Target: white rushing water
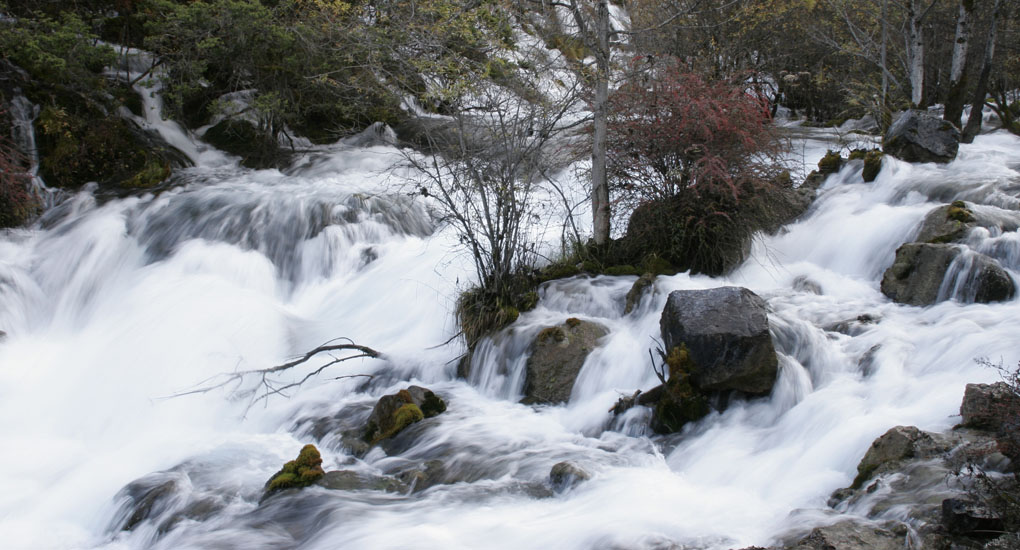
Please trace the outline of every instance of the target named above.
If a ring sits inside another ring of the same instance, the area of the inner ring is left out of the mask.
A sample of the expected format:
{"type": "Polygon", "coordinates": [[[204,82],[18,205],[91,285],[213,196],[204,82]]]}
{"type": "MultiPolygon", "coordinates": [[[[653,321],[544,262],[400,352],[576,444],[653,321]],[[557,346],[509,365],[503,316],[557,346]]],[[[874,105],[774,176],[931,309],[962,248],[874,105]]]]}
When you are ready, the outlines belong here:
{"type": "MultiPolygon", "coordinates": [[[[777,235],[759,240],[751,258],[729,277],[662,276],[634,313],[623,315],[623,300],[635,277],[572,278],[544,285],[537,309],[524,314],[499,344],[482,344],[470,382],[454,377],[462,344],[443,345],[457,330],[451,314],[458,292],[470,282],[469,262],[448,230],[435,231],[424,206],[393,188],[398,151],[388,146],[324,149],[290,173],[245,170],[154,117],[145,119],[200,164],[181,175],[183,184],[164,194],[98,202],[85,191],[50,212],[36,227],[0,234],[0,399],[0,546],[7,548],[359,548],[731,548],[770,543],[790,531],[827,521],[822,510],[831,491],[851,483],[857,463],[873,439],[895,424],[939,430],[953,426],[966,382],[992,381],[996,374],[973,362],[979,356],[1014,364],[1019,357],[1011,339],[1020,331],[1020,302],[966,305],[951,300],[924,309],[893,304],[878,291],[882,273],[931,207],[958,199],[1015,209],[1020,185],[1020,139],[1001,133],[981,136],[948,166],[911,165],[889,158],[875,183],[863,184],[857,162],[827,180],[812,211],[777,235]],[[615,420],[606,412],[619,396],[656,385],[647,355],[659,336],[659,316],[670,290],[745,285],[768,300],[774,340],[781,355],[780,378],[770,397],[735,404],[667,438],[651,437],[640,407],[615,420]],[[566,406],[536,408],[519,404],[528,336],[568,317],[596,320],[611,332],[590,356],[566,406]],[[309,489],[258,505],[264,481],[307,442],[317,443],[330,468],[389,475],[434,460],[441,460],[450,482],[414,494],[309,489]],[[384,351],[387,359],[338,364],[291,395],[252,404],[225,389],[171,398],[221,373],[272,366],[339,336],[384,351]],[[407,386],[409,381],[426,385],[448,400],[448,412],[416,425],[394,443],[357,460],[345,451],[335,430],[362,421],[377,397],[407,386]],[[174,481],[147,521],[123,533],[125,485],[143,476],[150,485],[174,481]],[[591,481],[557,494],[547,488],[550,466],[570,459],[593,474],[591,481]],[[880,319],[846,335],[823,327],[864,314],[880,319]],[[333,379],[340,375],[375,373],[376,379],[333,379]],[[813,280],[820,295],[794,280],[813,280]]],[[[995,254],[1017,278],[1018,234],[974,233],[972,247],[995,254]]],[[[809,163],[824,151],[802,148],[809,163]]]]}

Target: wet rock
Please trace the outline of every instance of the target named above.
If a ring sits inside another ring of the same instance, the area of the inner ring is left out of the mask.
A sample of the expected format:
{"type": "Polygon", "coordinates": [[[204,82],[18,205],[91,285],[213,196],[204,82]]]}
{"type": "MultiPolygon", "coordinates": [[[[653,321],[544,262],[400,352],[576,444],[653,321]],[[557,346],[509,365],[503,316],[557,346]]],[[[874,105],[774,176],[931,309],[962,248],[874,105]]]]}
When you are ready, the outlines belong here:
{"type": "Polygon", "coordinates": [[[557,404],[566,402],[569,398],[575,381],[589,353],[597,347],[599,339],[609,333],[603,325],[570,317],[564,324],[543,328],[537,335],[531,346],[531,354],[527,362],[523,404],[557,404]]]}
{"type": "Polygon", "coordinates": [[[6,340],[7,338],[7,333],[4,331],[0,330],[0,342],[2,342],[6,340]]]}
{"type": "Polygon", "coordinates": [[[585,470],[581,468],[573,462],[566,461],[555,464],[551,469],[550,474],[550,482],[555,491],[559,492],[570,488],[590,479],[590,474],[585,470]]]}
{"type": "Polygon", "coordinates": [[[179,481],[177,476],[165,474],[154,474],[135,481],[122,488],[118,496],[128,498],[126,512],[116,526],[117,530],[131,531],[144,521],[158,517],[176,505],[175,496],[179,488],[179,481]]]}
{"type": "Polygon", "coordinates": [[[1015,411],[1020,410],[1020,397],[1015,394],[1009,385],[1003,382],[992,384],[968,384],[965,389],[965,393],[960,409],[962,419],[961,424],[966,427],[994,431],[999,431],[1011,415],[1015,415],[1015,411]]]}
{"type": "MultiPolygon", "coordinates": [[[[701,419],[710,412],[707,395],[692,384],[692,375],[697,369],[685,344],[677,347],[673,347],[668,355],[664,358],[668,377],[665,383],[643,395],[649,399],[654,398],[654,403],[650,426],[656,433],[665,434],[680,431],[685,424],[701,419]]],[[[639,403],[642,396],[638,396],[639,403]]]]}
{"type": "Polygon", "coordinates": [[[905,536],[888,529],[874,525],[870,525],[849,520],[827,526],[814,529],[810,534],[794,544],[786,545],[782,548],[788,550],[903,550],[905,536]]]}
{"type": "Polygon", "coordinates": [[[322,460],[320,453],[314,445],[308,444],[303,447],[296,459],[288,462],[266,482],[264,496],[268,496],[280,490],[306,487],[311,485],[323,477],[322,460]]]}
{"type": "Polygon", "coordinates": [[[746,288],[732,287],[722,287],[706,290],[679,290],[670,294],[660,320],[660,327],[667,354],[682,344],[686,345],[695,366],[691,374],[691,383],[700,390],[709,391],[733,390],[753,394],[767,394],[771,389],[778,373],[778,360],[769,331],[767,312],[764,300],[746,288]]]}
{"type": "Polygon", "coordinates": [[[865,377],[869,377],[874,373],[876,366],[876,358],[877,354],[881,349],[881,345],[879,344],[870,348],[863,354],[858,362],[858,367],[860,371],[865,377]]]}
{"type": "Polygon", "coordinates": [[[447,474],[446,468],[443,462],[439,460],[431,460],[426,462],[420,467],[400,472],[397,477],[402,483],[411,488],[411,492],[419,492],[434,486],[445,482],[447,474]]]}
{"type": "Polygon", "coordinates": [[[836,332],[852,336],[856,336],[864,332],[873,325],[880,321],[881,317],[870,314],[862,314],[852,319],[849,319],[824,326],[824,330],[831,332],[836,332]]]}
{"type": "Polygon", "coordinates": [[[398,493],[407,492],[408,486],[400,480],[391,477],[375,475],[347,470],[340,470],[327,472],[314,483],[317,485],[332,490],[355,491],[380,491],[398,493]]]}
{"type": "Polygon", "coordinates": [[[821,286],[816,282],[803,275],[795,278],[792,282],[792,288],[797,291],[819,295],[823,293],[821,286]]]}
{"type": "Polygon", "coordinates": [[[885,155],[878,150],[866,152],[864,159],[864,165],[862,173],[862,177],[865,182],[872,182],[876,179],[882,168],[882,158],[885,155]]]}
{"type": "Polygon", "coordinates": [[[393,437],[412,424],[437,415],[447,410],[445,402],[430,390],[417,386],[411,386],[395,394],[385,395],[379,399],[368,418],[362,436],[363,441],[374,444],[386,439],[393,437]]]}
{"type": "Polygon", "coordinates": [[[865,483],[877,475],[891,470],[898,466],[904,459],[932,457],[948,451],[954,446],[943,438],[921,430],[912,426],[897,426],[889,430],[874,441],[858,465],[857,469],[858,473],[851,487],[855,489],[862,487],[865,483]]]}
{"type": "MultiPolygon", "coordinates": [[[[951,265],[963,252],[963,248],[952,244],[908,243],[899,247],[894,262],[883,276],[881,287],[882,293],[897,303],[920,306],[930,305],[949,296],[939,296],[942,284],[951,265]]],[[[1008,300],[1015,294],[1015,286],[1008,274],[993,260],[984,255],[976,254],[966,276],[973,281],[974,301],[980,303],[1008,300]]]]}
{"type": "Polygon", "coordinates": [[[883,139],[883,151],[907,162],[925,162],[948,163],[956,158],[960,142],[960,132],[953,124],[918,110],[910,110],[897,119],[889,129],[883,139]]]}
{"type": "Polygon", "coordinates": [[[997,233],[1014,231],[1020,228],[1020,213],[989,206],[977,206],[960,201],[955,202],[935,208],[926,215],[915,241],[929,243],[946,243],[959,242],[965,239],[970,230],[975,227],[984,227],[997,233]]]}
{"type": "Polygon", "coordinates": [[[624,314],[628,314],[632,312],[649,289],[653,287],[656,278],[654,274],[649,273],[645,273],[638,278],[626,295],[624,314]]]}
{"type": "Polygon", "coordinates": [[[942,524],[950,534],[979,538],[994,538],[1002,534],[1004,527],[1003,519],[986,506],[973,500],[952,498],[943,500],[942,507],[942,524]]]}

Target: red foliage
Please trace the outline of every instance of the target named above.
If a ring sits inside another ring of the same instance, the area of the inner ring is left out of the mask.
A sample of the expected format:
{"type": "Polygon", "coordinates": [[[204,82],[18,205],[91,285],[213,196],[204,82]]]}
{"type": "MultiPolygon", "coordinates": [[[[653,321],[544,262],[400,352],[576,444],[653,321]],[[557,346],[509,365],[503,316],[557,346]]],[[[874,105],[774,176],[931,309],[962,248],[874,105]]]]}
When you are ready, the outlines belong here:
{"type": "Polygon", "coordinates": [[[736,200],[752,184],[769,180],[774,173],[780,147],[769,118],[767,104],[760,98],[748,93],[745,85],[722,81],[710,82],[695,74],[682,72],[677,63],[659,62],[652,66],[643,59],[637,59],[643,68],[638,76],[620,88],[610,99],[610,124],[609,135],[610,175],[618,194],[637,202],[674,197],[689,189],[699,196],[706,191],[718,196],[724,190],[736,200]]]}

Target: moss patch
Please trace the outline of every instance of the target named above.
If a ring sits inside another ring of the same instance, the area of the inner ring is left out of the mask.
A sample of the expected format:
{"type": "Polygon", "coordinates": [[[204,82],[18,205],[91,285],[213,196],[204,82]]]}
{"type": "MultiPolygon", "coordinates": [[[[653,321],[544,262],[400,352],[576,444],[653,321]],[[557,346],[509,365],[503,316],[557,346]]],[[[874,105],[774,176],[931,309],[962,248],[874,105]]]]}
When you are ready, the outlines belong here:
{"type": "Polygon", "coordinates": [[[838,152],[829,150],[818,163],[818,168],[821,173],[828,174],[838,172],[843,163],[843,159],[838,152]]]}
{"type": "Polygon", "coordinates": [[[963,223],[969,223],[975,221],[973,214],[966,206],[966,204],[962,201],[954,201],[950,206],[947,212],[947,219],[963,223]]]}
{"type": "Polygon", "coordinates": [[[874,181],[881,170],[884,153],[876,149],[877,150],[868,151],[864,157],[864,166],[862,176],[865,182],[870,182],[874,181]]]}
{"type": "Polygon", "coordinates": [[[653,409],[652,428],[659,433],[671,433],[679,431],[685,424],[702,418],[708,414],[709,408],[706,397],[690,383],[690,375],[696,368],[685,345],[674,347],[665,358],[665,364],[668,370],[668,378],[663,388],[663,394],[653,409]]]}
{"type": "Polygon", "coordinates": [[[314,445],[308,444],[303,447],[299,453],[297,459],[287,462],[280,471],[273,475],[265,486],[265,493],[267,494],[286,489],[307,487],[311,485],[325,474],[321,466],[322,460],[320,453],[314,445]]]}

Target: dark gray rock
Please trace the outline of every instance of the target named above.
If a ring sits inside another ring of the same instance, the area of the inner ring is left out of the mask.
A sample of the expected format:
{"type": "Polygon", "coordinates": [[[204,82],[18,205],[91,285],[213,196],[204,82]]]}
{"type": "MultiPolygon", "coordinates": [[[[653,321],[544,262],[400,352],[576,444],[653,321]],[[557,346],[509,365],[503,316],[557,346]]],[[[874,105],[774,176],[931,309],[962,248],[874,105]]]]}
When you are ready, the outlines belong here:
{"type": "Polygon", "coordinates": [[[970,499],[949,498],[942,502],[942,524],[950,534],[979,538],[994,538],[1003,533],[1004,523],[1001,517],[985,505],[970,499]]]}
{"type": "Polygon", "coordinates": [[[575,381],[588,355],[598,344],[598,340],[609,333],[605,327],[596,323],[571,318],[561,325],[543,328],[537,335],[531,346],[531,354],[526,364],[525,397],[522,402],[528,404],[556,404],[566,402],[569,398],[575,381]]]}
{"type": "Polygon", "coordinates": [[[582,482],[589,480],[591,476],[589,473],[572,462],[566,461],[555,464],[551,469],[550,474],[550,481],[554,489],[558,492],[572,487],[582,482]]]}
{"type": "Polygon", "coordinates": [[[667,353],[675,347],[686,345],[695,367],[691,375],[691,383],[702,391],[723,391],[732,390],[753,394],[767,394],[774,384],[778,371],[778,359],[771,339],[765,301],[749,290],[738,287],[721,287],[707,290],[679,290],[670,294],[660,320],[661,333],[667,353]]]}
{"type": "Polygon", "coordinates": [[[1011,414],[1016,415],[1015,411],[1020,410],[1020,397],[1013,392],[1009,385],[1003,382],[992,384],[967,384],[960,410],[962,418],[961,424],[966,427],[994,431],[998,431],[1011,414]]]}
{"type": "Polygon", "coordinates": [[[883,140],[883,151],[907,162],[928,162],[947,163],[956,158],[960,141],[960,132],[953,124],[919,110],[910,110],[897,119],[888,130],[883,140]]]}
{"type": "Polygon", "coordinates": [[[980,206],[966,203],[962,201],[955,201],[951,204],[936,207],[927,214],[915,241],[926,243],[946,243],[959,242],[965,239],[970,230],[975,227],[983,227],[998,232],[1005,232],[1016,231],[1020,226],[1020,213],[989,206],[980,206]]]}
{"type": "Polygon", "coordinates": [[[792,282],[792,288],[797,291],[819,295],[824,294],[820,284],[803,275],[795,278],[792,282]]]}
{"type": "MultiPolygon", "coordinates": [[[[894,301],[908,305],[925,306],[953,296],[939,294],[942,284],[953,262],[965,251],[959,245],[923,243],[906,243],[897,250],[894,263],[885,272],[881,285],[882,292],[894,301]]],[[[1007,273],[992,259],[977,253],[966,272],[958,275],[967,278],[969,287],[966,292],[968,300],[980,303],[1008,300],[1015,294],[1015,285],[1007,273]]]]}
{"type": "Polygon", "coordinates": [[[439,460],[431,460],[426,462],[419,467],[400,472],[397,477],[402,483],[411,488],[411,492],[419,492],[439,484],[445,483],[448,474],[445,466],[443,462],[439,460]]]}

